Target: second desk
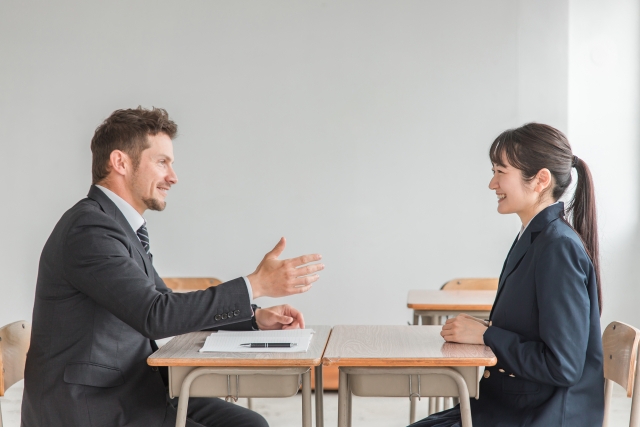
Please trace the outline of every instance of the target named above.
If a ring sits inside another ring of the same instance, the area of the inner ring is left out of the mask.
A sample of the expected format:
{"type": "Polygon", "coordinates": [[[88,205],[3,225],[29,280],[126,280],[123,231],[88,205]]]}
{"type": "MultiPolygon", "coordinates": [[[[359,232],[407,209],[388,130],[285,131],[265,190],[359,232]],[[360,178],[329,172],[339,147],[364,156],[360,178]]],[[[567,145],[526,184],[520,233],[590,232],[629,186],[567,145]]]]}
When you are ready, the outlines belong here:
{"type": "Polygon", "coordinates": [[[437,326],[358,326],[343,325],[334,327],[323,358],[323,364],[327,366],[339,366],[340,372],[339,386],[338,427],[349,427],[351,423],[351,395],[363,396],[419,398],[423,396],[457,396],[460,400],[463,427],[471,427],[471,418],[469,397],[479,397],[479,382],[483,366],[494,366],[498,362],[490,347],[479,345],[446,343],[440,335],[441,328],[437,326]]]}
{"type": "Polygon", "coordinates": [[[438,320],[440,316],[454,316],[461,313],[466,313],[481,318],[487,318],[490,312],[496,296],[496,290],[410,290],[407,299],[407,307],[413,310],[413,324],[418,325],[421,318],[423,325],[432,324],[441,324],[438,320]]]}

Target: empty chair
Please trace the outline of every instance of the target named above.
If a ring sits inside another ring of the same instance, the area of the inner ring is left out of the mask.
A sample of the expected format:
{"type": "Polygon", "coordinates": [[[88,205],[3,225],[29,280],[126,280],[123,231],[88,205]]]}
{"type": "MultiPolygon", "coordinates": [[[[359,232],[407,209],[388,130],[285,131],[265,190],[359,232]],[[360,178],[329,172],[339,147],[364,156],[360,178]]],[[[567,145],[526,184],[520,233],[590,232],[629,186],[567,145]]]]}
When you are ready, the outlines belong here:
{"type": "Polygon", "coordinates": [[[497,290],[498,288],[499,278],[461,278],[459,279],[454,279],[447,282],[441,287],[441,290],[497,290]]]}
{"type": "MultiPolygon", "coordinates": [[[[19,381],[23,379],[27,352],[29,347],[31,331],[31,323],[24,321],[18,321],[1,327],[0,330],[0,397],[4,396],[6,390],[19,381]]],[[[0,427],[3,425],[1,407],[0,408],[0,427]]]]}
{"type": "Polygon", "coordinates": [[[603,344],[605,389],[605,409],[603,427],[608,427],[608,418],[612,393],[613,381],[625,389],[628,397],[632,397],[631,413],[629,427],[640,427],[640,381],[640,376],[636,375],[638,356],[638,345],[640,338],[640,330],[621,322],[614,321],[608,325],[603,334],[602,340],[603,344]]]}
{"type": "Polygon", "coordinates": [[[171,289],[175,292],[187,292],[199,290],[203,290],[213,286],[216,286],[223,282],[216,278],[163,278],[164,283],[171,289]]]}

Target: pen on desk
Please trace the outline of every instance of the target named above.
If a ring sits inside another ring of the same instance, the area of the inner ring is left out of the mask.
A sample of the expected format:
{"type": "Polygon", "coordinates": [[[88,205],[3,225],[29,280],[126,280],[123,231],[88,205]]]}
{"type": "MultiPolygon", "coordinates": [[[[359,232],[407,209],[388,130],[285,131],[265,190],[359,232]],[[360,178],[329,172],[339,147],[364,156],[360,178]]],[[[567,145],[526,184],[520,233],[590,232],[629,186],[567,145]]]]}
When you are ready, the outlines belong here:
{"type": "Polygon", "coordinates": [[[296,343],[242,343],[244,344],[240,344],[240,346],[252,348],[284,348],[288,348],[293,347],[297,345],[296,343]]]}

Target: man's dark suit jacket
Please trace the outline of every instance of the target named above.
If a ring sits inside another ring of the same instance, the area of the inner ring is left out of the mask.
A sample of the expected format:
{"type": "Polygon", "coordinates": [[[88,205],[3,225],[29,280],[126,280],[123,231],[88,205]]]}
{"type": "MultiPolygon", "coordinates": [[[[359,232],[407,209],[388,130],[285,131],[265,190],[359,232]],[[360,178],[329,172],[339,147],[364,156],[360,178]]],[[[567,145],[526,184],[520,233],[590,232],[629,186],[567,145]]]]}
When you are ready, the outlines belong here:
{"type": "Polygon", "coordinates": [[[603,360],[597,290],[594,268],[577,233],[563,219],[564,203],[550,205],[536,216],[512,248],[501,273],[498,292],[491,316],[492,324],[484,334],[484,340],[497,356],[498,364],[487,369],[489,377],[480,381],[480,398],[471,402],[473,425],[477,427],[523,426],[538,427],[602,427],[604,397],[603,360]]]}
{"type": "Polygon", "coordinates": [[[244,280],[240,278],[206,290],[188,293],[172,293],[158,275],[135,233],[114,203],[98,187],[92,186],[88,195],[63,215],[46,243],[41,256],[36,289],[31,342],[26,364],[22,417],[22,427],[158,427],[175,423],[175,411],[167,411],[166,389],[159,371],[148,366],[146,360],[153,350],[151,340],[217,327],[236,322],[249,323],[252,315],[249,297],[244,280]]]}

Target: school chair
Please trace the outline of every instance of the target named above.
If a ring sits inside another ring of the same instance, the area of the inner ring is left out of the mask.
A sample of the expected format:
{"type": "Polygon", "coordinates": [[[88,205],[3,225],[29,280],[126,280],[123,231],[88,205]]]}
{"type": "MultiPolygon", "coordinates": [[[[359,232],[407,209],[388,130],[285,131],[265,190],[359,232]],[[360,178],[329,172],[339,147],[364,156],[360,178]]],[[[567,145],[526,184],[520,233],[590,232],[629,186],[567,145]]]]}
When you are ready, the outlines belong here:
{"type": "Polygon", "coordinates": [[[604,361],[605,393],[604,418],[603,427],[609,427],[608,419],[611,402],[613,383],[617,383],[625,389],[628,397],[632,397],[629,427],[640,427],[640,375],[636,375],[638,360],[638,344],[640,340],[640,330],[621,322],[614,321],[607,326],[602,337],[604,361]]]}
{"type": "MultiPolygon", "coordinates": [[[[23,379],[27,353],[30,344],[31,324],[25,321],[18,321],[1,327],[0,330],[0,397],[4,396],[5,391],[17,382],[23,379]]],[[[0,406],[0,427],[3,427],[2,416],[2,412],[0,406]]]]}

